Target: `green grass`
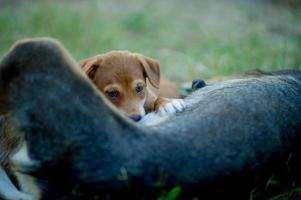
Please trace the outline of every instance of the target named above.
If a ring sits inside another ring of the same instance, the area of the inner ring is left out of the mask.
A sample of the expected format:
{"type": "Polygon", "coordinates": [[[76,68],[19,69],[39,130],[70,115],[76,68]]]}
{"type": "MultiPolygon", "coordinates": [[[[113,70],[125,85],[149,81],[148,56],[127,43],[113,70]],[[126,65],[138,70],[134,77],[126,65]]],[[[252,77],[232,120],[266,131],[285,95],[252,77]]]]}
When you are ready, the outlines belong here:
{"type": "MultiPolygon", "coordinates": [[[[2,56],[17,39],[45,36],[49,36],[59,39],[77,60],[90,56],[116,49],[125,49],[147,55],[160,61],[163,74],[179,83],[197,78],[206,79],[237,74],[256,69],[271,70],[294,68],[301,68],[301,8],[296,3],[290,6],[277,4],[276,5],[261,1],[215,1],[205,0],[201,1],[161,0],[144,1],[136,0],[121,1],[117,0],[82,0],[70,1],[64,0],[42,1],[4,1],[0,1],[0,56],[2,56]]],[[[271,200],[290,199],[292,195],[300,195],[300,189],[289,189],[272,198],[271,200]]],[[[159,199],[174,199],[182,191],[178,187],[164,195],[159,199]]]]}
{"type": "Polygon", "coordinates": [[[159,200],[176,200],[179,196],[182,190],[183,189],[179,186],[175,187],[166,193],[165,191],[158,199],[159,200]]]}
{"type": "Polygon", "coordinates": [[[299,188],[290,189],[283,191],[279,194],[274,196],[274,197],[268,199],[271,200],[289,200],[296,199],[296,200],[301,198],[301,187],[297,187],[299,188]]]}
{"type": "Polygon", "coordinates": [[[234,2],[194,1],[190,3],[178,0],[168,0],[163,2],[159,0],[149,1],[130,0],[121,2],[116,0],[98,1],[94,0],[86,1],[57,1],[21,1],[6,3],[0,6],[0,55],[4,54],[13,42],[22,38],[42,36],[47,36],[59,38],[77,60],[96,54],[105,52],[114,49],[124,49],[148,55],[160,61],[162,70],[165,75],[177,82],[189,81],[194,78],[208,78],[236,74],[255,69],[271,70],[293,68],[301,68],[301,62],[301,9],[292,7],[260,3],[250,3],[242,1],[234,2]]]}

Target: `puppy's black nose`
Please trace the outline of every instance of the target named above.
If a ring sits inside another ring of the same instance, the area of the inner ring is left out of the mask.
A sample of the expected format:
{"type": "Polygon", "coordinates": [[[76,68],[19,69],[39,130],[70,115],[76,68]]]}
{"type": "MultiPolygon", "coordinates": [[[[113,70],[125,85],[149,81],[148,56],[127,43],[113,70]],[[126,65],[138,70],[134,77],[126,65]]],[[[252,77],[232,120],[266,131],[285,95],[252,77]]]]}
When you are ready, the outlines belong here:
{"type": "Polygon", "coordinates": [[[140,115],[133,115],[129,117],[131,118],[131,119],[137,122],[138,120],[139,122],[142,118],[142,116],[140,115]]]}

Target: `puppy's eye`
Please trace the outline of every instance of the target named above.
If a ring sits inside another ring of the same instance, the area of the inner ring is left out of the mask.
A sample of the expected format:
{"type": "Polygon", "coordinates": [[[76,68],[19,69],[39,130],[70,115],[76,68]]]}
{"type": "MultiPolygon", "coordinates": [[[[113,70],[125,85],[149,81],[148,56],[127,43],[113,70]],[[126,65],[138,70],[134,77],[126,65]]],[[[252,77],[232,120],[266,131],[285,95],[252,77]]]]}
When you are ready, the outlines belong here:
{"type": "Polygon", "coordinates": [[[111,91],[107,91],[106,93],[110,98],[115,99],[119,96],[119,92],[117,90],[113,90],[111,91]]]}
{"type": "Polygon", "coordinates": [[[141,94],[142,93],[144,88],[142,87],[144,86],[137,86],[135,89],[135,90],[137,94],[141,94]]]}

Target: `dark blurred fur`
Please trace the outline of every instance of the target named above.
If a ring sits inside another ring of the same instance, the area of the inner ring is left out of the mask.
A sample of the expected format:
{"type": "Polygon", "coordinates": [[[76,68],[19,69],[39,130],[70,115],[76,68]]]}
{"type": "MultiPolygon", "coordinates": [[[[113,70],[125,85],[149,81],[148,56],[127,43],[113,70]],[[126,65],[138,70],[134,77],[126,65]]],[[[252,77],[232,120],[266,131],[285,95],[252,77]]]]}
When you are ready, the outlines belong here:
{"type": "Polygon", "coordinates": [[[9,114],[0,117],[0,199],[3,198],[9,200],[29,200],[29,196],[25,194],[20,192],[12,182],[11,179],[15,182],[15,178],[13,173],[11,169],[10,156],[14,154],[14,153],[18,148],[23,139],[21,134],[19,134],[14,124],[14,119],[10,118],[9,114]]]}
{"type": "Polygon", "coordinates": [[[14,153],[17,149],[22,139],[15,128],[12,121],[14,120],[9,117],[10,116],[1,116],[0,119],[0,166],[2,166],[6,169],[9,170],[9,156],[14,153]]]}
{"type": "Polygon", "coordinates": [[[171,117],[163,123],[152,128],[148,128],[137,126],[120,115],[108,104],[92,85],[60,44],[51,40],[36,40],[22,41],[16,44],[0,64],[0,91],[7,93],[6,98],[1,98],[1,105],[5,105],[1,112],[10,112],[16,121],[15,125],[24,135],[31,158],[40,163],[40,168],[29,172],[35,177],[43,194],[43,199],[93,199],[105,197],[109,199],[155,199],[163,192],[180,185],[183,189],[180,198],[187,199],[197,196],[210,199],[229,198],[248,199],[252,190],[259,192],[258,198],[263,198],[272,194],[265,190],[268,178],[272,175],[281,181],[277,188],[292,186],[299,183],[301,177],[299,171],[300,167],[301,127],[301,75],[299,71],[247,79],[228,81],[204,87],[194,93],[185,100],[188,106],[184,112],[171,117]]]}
{"type": "MultiPolygon", "coordinates": [[[[19,199],[17,200],[29,199],[29,196],[23,193],[19,192],[15,185],[11,181],[15,182],[15,178],[12,169],[10,158],[19,148],[24,140],[24,134],[20,133],[20,131],[16,125],[17,122],[15,116],[11,116],[11,108],[8,103],[8,95],[7,91],[10,89],[8,85],[4,84],[9,77],[14,75],[14,73],[6,73],[4,70],[5,76],[1,73],[0,82],[1,86],[0,93],[0,199],[4,198],[5,199],[19,199]]],[[[7,69],[10,70],[11,68],[7,69]]]]}

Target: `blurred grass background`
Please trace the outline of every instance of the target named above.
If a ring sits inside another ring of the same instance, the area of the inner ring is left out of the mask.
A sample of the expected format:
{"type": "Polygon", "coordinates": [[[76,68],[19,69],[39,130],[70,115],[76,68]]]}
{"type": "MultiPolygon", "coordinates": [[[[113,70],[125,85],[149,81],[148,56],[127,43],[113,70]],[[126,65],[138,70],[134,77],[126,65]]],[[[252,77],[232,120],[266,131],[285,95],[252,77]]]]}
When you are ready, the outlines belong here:
{"type": "Polygon", "coordinates": [[[208,79],[213,77],[233,75],[256,69],[271,70],[293,68],[301,68],[301,15],[300,0],[230,0],[226,1],[210,0],[154,0],[150,1],[134,0],[54,0],[50,1],[6,0],[0,0],[0,55],[3,55],[15,40],[23,38],[42,36],[48,36],[57,38],[63,43],[77,60],[93,55],[106,52],[115,49],[124,49],[145,54],[160,61],[162,70],[165,75],[178,83],[196,78],[208,79]]]}
{"type": "MultiPolygon", "coordinates": [[[[239,74],[256,69],[271,70],[294,68],[301,68],[301,0],[168,0],[152,0],[148,1],[136,0],[43,0],[36,1],[24,0],[0,0],[0,55],[1,57],[16,40],[24,38],[43,36],[49,36],[59,39],[77,60],[112,50],[121,49],[145,54],[160,61],[163,74],[178,83],[189,81],[196,78],[208,79],[239,74]]],[[[301,198],[301,191],[298,187],[289,189],[271,198],[274,200],[301,198]]],[[[256,191],[250,195],[250,199],[256,199],[256,191]]]]}

